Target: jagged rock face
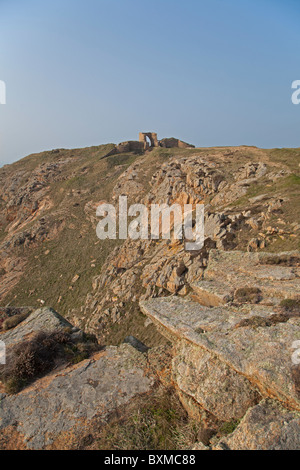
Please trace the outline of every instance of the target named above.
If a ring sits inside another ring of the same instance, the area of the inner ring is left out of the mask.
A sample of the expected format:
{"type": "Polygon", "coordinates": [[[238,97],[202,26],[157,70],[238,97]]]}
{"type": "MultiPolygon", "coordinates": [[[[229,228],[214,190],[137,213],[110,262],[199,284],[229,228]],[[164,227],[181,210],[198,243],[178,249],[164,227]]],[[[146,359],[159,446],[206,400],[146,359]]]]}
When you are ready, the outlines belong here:
{"type": "Polygon", "coordinates": [[[293,359],[293,352],[300,339],[300,323],[299,300],[300,296],[299,269],[300,253],[296,251],[273,254],[267,253],[225,252],[212,249],[203,279],[191,284],[194,291],[184,300],[177,296],[140,301],[141,309],[157,326],[162,333],[174,344],[174,356],[172,362],[172,377],[180,391],[197,402],[220,420],[227,421],[244,419],[229,439],[222,439],[215,448],[242,449],[296,449],[299,444],[300,420],[299,367],[293,359]],[[278,305],[278,300],[288,298],[295,310],[283,311],[278,305]],[[268,425],[272,427],[272,433],[267,432],[268,425]],[[266,397],[273,400],[263,401],[266,397]]]}
{"type": "Polygon", "coordinates": [[[189,343],[182,341],[175,346],[174,357],[172,364],[173,378],[181,391],[191,397],[208,411],[223,421],[229,421],[242,418],[250,407],[255,405],[259,401],[260,395],[251,385],[247,379],[240,375],[212,354],[189,343]]]}
{"type": "Polygon", "coordinates": [[[236,301],[244,295],[247,302],[247,288],[252,290],[256,295],[255,302],[261,305],[276,305],[283,299],[288,298],[292,299],[297,298],[300,294],[299,282],[300,274],[300,256],[298,251],[278,254],[261,253],[227,252],[216,250],[211,250],[209,260],[204,279],[193,282],[192,286],[200,302],[204,305],[210,305],[215,306],[225,304],[230,301],[236,301]],[[293,264],[291,266],[283,264],[293,264]]]}
{"type": "Polygon", "coordinates": [[[148,346],[159,345],[143,356],[128,345],[109,348],[78,364],[51,373],[15,396],[0,395],[0,446],[6,448],[74,448],[78,439],[106,419],[117,407],[128,403],[137,396],[151,391],[153,380],[148,374],[149,360],[156,365],[162,383],[175,386],[185,407],[199,417],[203,411],[218,421],[242,420],[235,433],[218,443],[208,442],[209,447],[232,448],[292,448],[299,446],[296,435],[299,431],[299,369],[292,364],[293,342],[300,340],[298,315],[284,315],[276,309],[283,298],[297,298],[299,294],[299,253],[263,254],[260,250],[278,251],[295,249],[300,226],[295,221],[299,203],[296,151],[284,162],[278,161],[277,152],[243,147],[235,149],[180,149],[156,148],[151,152],[137,156],[139,149],[128,141],[116,151],[115,145],[98,148],[48,152],[0,170],[0,299],[12,305],[34,305],[33,312],[12,330],[0,333],[12,346],[40,329],[64,328],[71,325],[50,309],[35,310],[46,302],[52,305],[74,324],[96,334],[102,340],[117,344],[133,333],[148,346]],[[130,203],[205,204],[205,241],[203,249],[192,253],[185,250],[184,240],[101,242],[96,238],[96,207],[103,202],[117,203],[119,195],[127,195],[130,203]],[[155,326],[173,345],[172,352],[164,353],[162,336],[155,336],[155,326]],[[263,436],[269,426],[273,427],[269,437],[263,436]],[[154,356],[161,354],[163,365],[154,356]]]}
{"type": "Polygon", "coordinates": [[[156,148],[147,154],[137,155],[132,147],[125,148],[132,154],[111,154],[116,147],[112,145],[104,148],[80,149],[72,151],[60,150],[29,158],[0,171],[0,194],[2,231],[0,235],[0,298],[2,302],[22,305],[30,303],[37,307],[45,302],[60,311],[79,327],[83,326],[106,340],[112,324],[121,325],[128,316],[128,302],[137,313],[139,299],[175,294],[186,295],[194,281],[200,278],[206,267],[210,249],[230,250],[240,248],[252,251],[265,249],[275,240],[288,239],[297,233],[297,226],[274,227],[274,220],[283,214],[289,197],[277,190],[278,181],[285,181],[292,170],[287,166],[278,168],[278,163],[272,161],[273,153],[254,148],[218,149],[175,149],[156,148]],[[96,209],[100,203],[109,202],[117,204],[119,195],[128,195],[129,203],[140,202],[148,205],[152,203],[205,204],[205,247],[199,252],[187,253],[183,243],[176,240],[144,241],[105,244],[96,239],[95,228],[97,224],[96,209]],[[54,259],[62,259],[63,254],[71,263],[62,263],[59,267],[54,259]],[[71,282],[75,275],[81,276],[76,284],[71,282]],[[273,191],[265,189],[277,181],[273,191]]]}
{"type": "MultiPolygon", "coordinates": [[[[270,197],[255,202],[254,218],[251,210],[237,211],[228,207],[220,211],[215,207],[231,203],[246,194],[252,184],[256,184],[268,174],[269,168],[264,162],[240,164],[231,174],[226,168],[232,156],[225,153],[217,156],[208,157],[204,156],[174,157],[167,160],[151,178],[149,191],[145,192],[145,184],[140,184],[145,175],[142,162],[135,163],[122,174],[114,189],[112,197],[116,202],[120,195],[125,195],[145,204],[188,204],[205,203],[205,246],[200,252],[186,253],[184,243],[177,240],[153,242],[149,240],[134,242],[127,240],[109,256],[100,274],[93,281],[94,292],[88,295],[83,314],[86,328],[101,336],[108,330],[111,321],[120,323],[127,312],[120,304],[125,302],[172,294],[186,295],[190,286],[202,276],[207,265],[209,251],[213,248],[230,251],[238,246],[241,231],[248,240],[250,252],[251,230],[263,231],[269,217],[270,197]],[[263,211],[266,206],[266,215],[257,216],[258,208],[263,211]]],[[[261,248],[267,246],[264,239],[257,242],[261,248]]]]}
{"type": "Polygon", "coordinates": [[[14,172],[7,177],[8,170],[4,168],[0,174],[0,198],[2,209],[0,219],[0,226],[5,227],[6,236],[0,246],[0,264],[4,272],[2,280],[2,289],[0,289],[0,298],[4,297],[8,290],[16,284],[22,275],[26,263],[25,259],[14,257],[14,249],[21,247],[28,248],[31,244],[41,243],[46,240],[57,236],[64,224],[63,219],[53,221],[44,215],[53,208],[54,204],[49,195],[49,186],[67,178],[61,171],[73,161],[69,158],[61,157],[55,162],[38,164],[33,171],[21,170],[14,172]]]}
{"type": "MultiPolygon", "coordinates": [[[[269,320],[275,312],[265,308],[245,306],[244,308],[229,307],[204,307],[193,301],[174,298],[166,299],[152,299],[141,303],[142,311],[154,321],[165,335],[177,345],[177,356],[183,357],[183,361],[193,365],[195,375],[200,366],[197,358],[203,354],[202,349],[209,352],[212,356],[212,364],[219,360],[236,372],[249,380],[254,388],[259,390],[262,395],[274,397],[300,411],[300,399],[293,374],[292,349],[293,343],[300,339],[299,318],[293,318],[287,322],[261,327],[256,326],[257,317],[265,315],[269,320]],[[193,353],[193,348],[189,356],[182,348],[185,342],[177,344],[178,338],[193,344],[199,355],[193,353]],[[249,321],[248,326],[240,326],[243,320],[253,318],[253,325],[249,321]]],[[[187,392],[189,388],[189,380],[185,367],[177,357],[175,364],[176,368],[174,374],[187,392]]],[[[227,387],[230,401],[231,390],[236,389],[233,382],[232,388],[227,387]]],[[[211,393],[214,394],[214,381],[211,380],[211,393]]],[[[228,413],[234,413],[234,400],[232,410],[224,410],[228,413]]],[[[209,372],[214,377],[215,372],[212,367],[209,372]]],[[[196,389],[198,382],[193,382],[196,389]]],[[[194,397],[201,397],[200,393],[194,397]]]]}

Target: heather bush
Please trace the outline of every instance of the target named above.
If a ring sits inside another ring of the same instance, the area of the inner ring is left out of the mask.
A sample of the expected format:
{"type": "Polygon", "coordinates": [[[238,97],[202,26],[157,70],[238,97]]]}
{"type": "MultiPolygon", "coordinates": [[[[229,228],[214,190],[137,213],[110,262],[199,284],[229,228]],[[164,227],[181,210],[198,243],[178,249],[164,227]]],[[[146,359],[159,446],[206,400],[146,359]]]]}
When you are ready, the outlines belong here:
{"type": "Polygon", "coordinates": [[[18,344],[8,351],[6,365],[0,366],[0,379],[3,383],[7,393],[16,393],[22,389],[25,385],[42,376],[61,363],[69,362],[75,364],[83,360],[88,358],[91,353],[100,348],[96,343],[86,342],[82,343],[72,341],[71,334],[67,331],[58,330],[53,332],[39,332],[31,339],[18,344]]]}

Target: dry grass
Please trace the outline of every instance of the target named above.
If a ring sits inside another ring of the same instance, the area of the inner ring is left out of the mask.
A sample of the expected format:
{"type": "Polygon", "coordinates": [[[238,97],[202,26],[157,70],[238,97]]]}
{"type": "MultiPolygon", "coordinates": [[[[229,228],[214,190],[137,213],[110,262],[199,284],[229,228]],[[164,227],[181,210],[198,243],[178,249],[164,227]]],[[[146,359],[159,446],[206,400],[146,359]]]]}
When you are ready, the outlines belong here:
{"type": "Polygon", "coordinates": [[[284,323],[286,322],[291,318],[287,315],[282,313],[280,314],[276,314],[269,316],[271,317],[254,316],[241,320],[236,326],[235,324],[235,329],[238,328],[249,327],[253,328],[264,327],[270,327],[275,325],[279,323],[284,323]]]}
{"type": "Polygon", "coordinates": [[[15,327],[16,326],[27,318],[30,314],[30,312],[22,312],[24,313],[20,313],[8,318],[3,322],[2,327],[3,330],[8,330],[15,327]]]}
{"type": "Polygon", "coordinates": [[[262,264],[272,265],[293,266],[298,266],[300,263],[300,257],[296,255],[284,254],[279,254],[281,255],[273,256],[268,256],[264,257],[261,263],[262,264]]]}
{"type": "Polygon", "coordinates": [[[280,306],[284,311],[289,313],[292,315],[297,316],[299,315],[300,317],[300,299],[296,298],[298,299],[285,299],[281,301],[280,306]]]}
{"type": "Polygon", "coordinates": [[[111,419],[108,424],[101,429],[96,441],[97,448],[103,450],[166,450],[187,449],[191,448],[196,443],[198,434],[199,424],[189,418],[174,391],[166,389],[158,388],[154,395],[141,397],[137,402],[133,402],[131,406],[119,410],[118,414],[111,419]]]}

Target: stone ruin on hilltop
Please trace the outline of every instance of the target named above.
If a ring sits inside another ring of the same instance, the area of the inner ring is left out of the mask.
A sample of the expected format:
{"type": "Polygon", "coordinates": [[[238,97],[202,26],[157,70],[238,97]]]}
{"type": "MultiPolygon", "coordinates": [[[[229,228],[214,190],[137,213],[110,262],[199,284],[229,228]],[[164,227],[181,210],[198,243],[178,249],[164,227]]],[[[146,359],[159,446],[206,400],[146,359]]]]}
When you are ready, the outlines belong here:
{"type": "Polygon", "coordinates": [[[132,152],[143,152],[157,147],[168,148],[195,148],[195,146],[187,143],[176,138],[164,138],[158,141],[157,133],[151,132],[139,132],[139,141],[128,141],[122,142],[115,146],[105,157],[121,153],[132,152]]]}

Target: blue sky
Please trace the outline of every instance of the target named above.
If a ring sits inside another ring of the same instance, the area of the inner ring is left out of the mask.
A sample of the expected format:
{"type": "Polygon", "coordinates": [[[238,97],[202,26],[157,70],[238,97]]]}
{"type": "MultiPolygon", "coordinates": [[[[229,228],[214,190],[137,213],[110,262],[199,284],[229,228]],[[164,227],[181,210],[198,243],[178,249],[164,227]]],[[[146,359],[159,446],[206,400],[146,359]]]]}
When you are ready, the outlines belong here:
{"type": "Polygon", "coordinates": [[[242,145],[256,145],[262,147],[300,147],[300,105],[296,106],[291,103],[291,85],[294,80],[300,80],[299,57],[300,43],[300,0],[26,0],[0,0],[0,80],[5,81],[7,89],[7,105],[0,105],[0,165],[14,161],[28,154],[48,149],[82,147],[137,138],[139,131],[157,131],[160,138],[175,136],[199,146],[242,145]]]}

